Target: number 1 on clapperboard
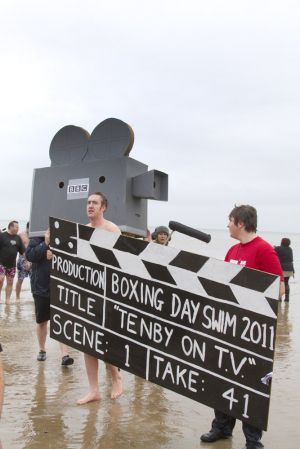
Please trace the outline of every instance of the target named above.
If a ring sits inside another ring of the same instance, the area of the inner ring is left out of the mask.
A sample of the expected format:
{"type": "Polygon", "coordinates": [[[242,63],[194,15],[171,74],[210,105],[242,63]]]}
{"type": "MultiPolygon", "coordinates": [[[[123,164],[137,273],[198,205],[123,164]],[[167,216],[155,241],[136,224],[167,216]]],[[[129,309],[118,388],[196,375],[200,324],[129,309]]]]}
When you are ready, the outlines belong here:
{"type": "Polygon", "coordinates": [[[126,367],[130,367],[129,360],[129,345],[127,344],[125,345],[126,353],[126,358],[125,365],[126,367]]]}

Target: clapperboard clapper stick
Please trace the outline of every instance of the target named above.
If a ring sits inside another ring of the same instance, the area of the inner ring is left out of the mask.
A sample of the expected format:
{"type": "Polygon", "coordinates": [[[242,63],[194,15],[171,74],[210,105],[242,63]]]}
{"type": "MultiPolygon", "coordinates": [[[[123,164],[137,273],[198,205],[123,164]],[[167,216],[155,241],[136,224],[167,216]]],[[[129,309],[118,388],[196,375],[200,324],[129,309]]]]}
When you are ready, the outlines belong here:
{"type": "Polygon", "coordinates": [[[186,235],[197,239],[202,241],[208,244],[211,240],[211,235],[185,225],[175,221],[170,221],[169,223],[169,227],[172,231],[172,232],[169,237],[168,240],[169,241],[174,231],[176,231],[186,235]]]}

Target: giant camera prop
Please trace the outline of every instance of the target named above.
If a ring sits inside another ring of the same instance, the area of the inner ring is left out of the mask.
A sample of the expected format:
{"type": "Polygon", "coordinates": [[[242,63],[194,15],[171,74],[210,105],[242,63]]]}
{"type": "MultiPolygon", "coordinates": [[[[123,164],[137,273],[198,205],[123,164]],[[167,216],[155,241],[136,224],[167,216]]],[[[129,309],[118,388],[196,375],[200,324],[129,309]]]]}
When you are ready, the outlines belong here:
{"type": "Polygon", "coordinates": [[[49,216],[55,216],[81,223],[86,223],[86,202],[90,193],[101,191],[108,197],[109,205],[105,217],[118,225],[122,231],[141,236],[145,236],[147,227],[147,199],[168,201],[168,175],[158,170],[147,171],[147,165],[129,157],[134,141],[134,134],[132,128],[124,122],[114,118],[103,120],[90,135],[85,129],[72,125],[66,126],[59,130],[52,140],[49,153],[52,166],[34,170],[31,205],[29,236],[42,236],[49,226],[49,216]]]}

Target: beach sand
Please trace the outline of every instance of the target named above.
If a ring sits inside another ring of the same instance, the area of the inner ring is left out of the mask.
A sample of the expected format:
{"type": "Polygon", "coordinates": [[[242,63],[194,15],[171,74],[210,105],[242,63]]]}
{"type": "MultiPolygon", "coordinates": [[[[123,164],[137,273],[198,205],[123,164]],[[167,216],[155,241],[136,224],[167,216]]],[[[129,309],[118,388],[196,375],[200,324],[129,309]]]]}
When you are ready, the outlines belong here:
{"type": "MultiPolygon", "coordinates": [[[[101,401],[78,407],[74,402],[87,391],[87,382],[82,354],[74,350],[70,351],[75,360],[74,366],[67,368],[61,368],[58,342],[49,339],[47,343],[47,361],[37,363],[36,358],[38,350],[35,331],[34,308],[28,284],[19,303],[13,302],[8,307],[1,302],[0,308],[1,330],[1,342],[4,348],[2,356],[5,372],[5,397],[0,436],[4,449],[93,449],[97,448],[114,449],[140,448],[145,449],[178,449],[187,448],[242,449],[244,445],[244,438],[241,428],[241,423],[237,422],[233,439],[223,440],[213,444],[200,444],[199,437],[201,433],[209,430],[213,414],[212,409],[145,381],[128,373],[123,373],[125,390],[123,396],[116,401],[110,399],[110,380],[104,364],[100,362],[101,401]]],[[[276,353],[268,431],[264,433],[263,440],[266,448],[275,449],[294,449],[299,446],[300,434],[297,411],[300,405],[300,384],[299,380],[300,364],[300,284],[295,280],[291,280],[291,303],[281,303],[279,307],[276,353]]]]}

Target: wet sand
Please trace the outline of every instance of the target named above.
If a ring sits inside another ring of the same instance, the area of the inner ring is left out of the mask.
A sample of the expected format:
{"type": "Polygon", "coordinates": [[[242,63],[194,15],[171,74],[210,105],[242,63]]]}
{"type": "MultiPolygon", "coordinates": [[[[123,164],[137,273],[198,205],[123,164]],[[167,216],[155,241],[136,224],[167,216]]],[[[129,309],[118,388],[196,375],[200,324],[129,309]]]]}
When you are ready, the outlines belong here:
{"type": "MultiPolygon", "coordinates": [[[[58,343],[50,338],[47,342],[47,361],[37,363],[36,358],[38,349],[35,331],[34,308],[29,289],[27,286],[20,303],[16,303],[14,299],[10,305],[0,304],[0,340],[4,348],[2,356],[5,372],[5,398],[0,430],[3,449],[94,449],[98,448],[113,449],[141,448],[146,449],[178,449],[187,448],[242,449],[245,444],[240,422],[237,423],[233,438],[212,444],[200,444],[199,437],[201,433],[209,430],[213,413],[211,409],[127,373],[123,373],[125,391],[122,397],[115,401],[110,400],[110,381],[103,363],[100,363],[101,401],[81,406],[75,405],[76,399],[84,395],[87,389],[87,382],[82,354],[74,350],[70,351],[75,360],[74,367],[62,368],[58,343]]],[[[268,431],[262,436],[265,447],[271,449],[294,449],[299,447],[300,431],[298,412],[300,405],[300,285],[298,280],[291,280],[291,303],[281,303],[279,309],[276,353],[268,431]]]]}

